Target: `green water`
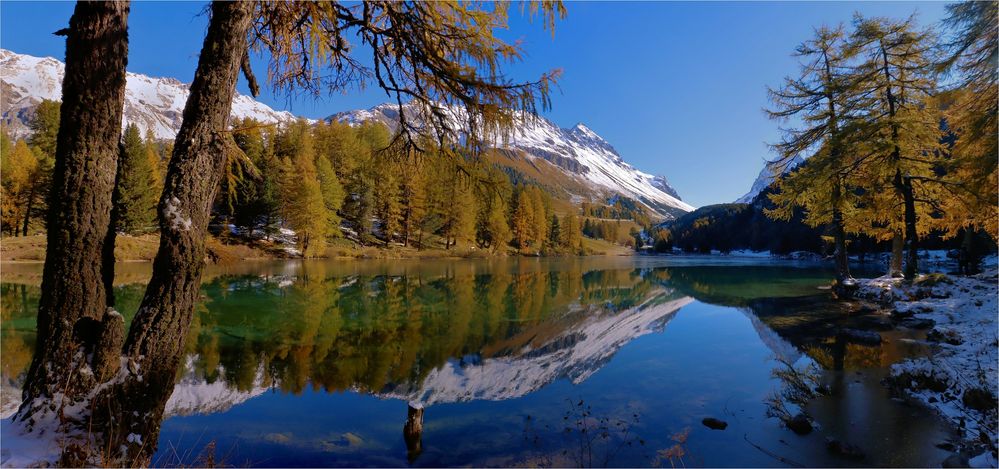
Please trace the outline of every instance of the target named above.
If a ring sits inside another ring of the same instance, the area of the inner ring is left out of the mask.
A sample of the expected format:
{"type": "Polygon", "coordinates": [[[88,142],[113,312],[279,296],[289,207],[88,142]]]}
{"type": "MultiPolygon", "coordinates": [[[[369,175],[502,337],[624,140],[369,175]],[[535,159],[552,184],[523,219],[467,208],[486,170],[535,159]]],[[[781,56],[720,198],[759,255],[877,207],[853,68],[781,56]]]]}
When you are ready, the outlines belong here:
{"type": "MultiPolygon", "coordinates": [[[[845,314],[819,287],[829,283],[830,273],[824,266],[763,260],[640,257],[565,259],[265,262],[208,270],[186,348],[187,356],[166,414],[155,464],[197,464],[212,447],[215,459],[235,466],[440,466],[444,465],[667,466],[780,466],[776,456],[805,465],[936,465],[947,455],[932,445],[948,438],[948,429],[924,410],[891,399],[877,382],[889,364],[913,353],[901,336],[878,348],[838,344],[831,338],[845,314]],[[782,366],[777,360],[819,366],[835,394],[808,404],[822,427],[809,436],[796,436],[767,415],[766,399],[785,384],[771,373],[782,366]],[[868,453],[864,461],[844,460],[825,451],[826,436],[854,442],[868,453]],[[424,409],[422,434],[406,439],[402,428],[414,408],[424,409]],[[728,421],[725,431],[710,430],[700,423],[705,416],[728,421]]],[[[39,265],[6,267],[1,284],[3,404],[6,416],[18,400],[16,389],[31,358],[39,265]]],[[[117,290],[119,309],[130,319],[140,299],[148,265],[123,265],[117,290]]]]}

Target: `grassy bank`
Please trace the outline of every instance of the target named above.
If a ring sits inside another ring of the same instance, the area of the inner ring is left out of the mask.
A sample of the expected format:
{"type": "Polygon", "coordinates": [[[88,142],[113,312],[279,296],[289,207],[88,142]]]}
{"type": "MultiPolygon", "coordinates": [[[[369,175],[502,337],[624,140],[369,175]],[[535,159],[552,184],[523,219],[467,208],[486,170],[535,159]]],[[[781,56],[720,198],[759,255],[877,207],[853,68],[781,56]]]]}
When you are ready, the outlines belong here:
{"type": "MultiPolygon", "coordinates": [[[[517,254],[513,249],[499,253],[474,247],[458,247],[450,249],[435,248],[419,249],[399,245],[379,246],[367,246],[345,239],[339,239],[330,243],[323,257],[347,259],[390,259],[481,258],[517,254]]],[[[284,244],[261,240],[248,240],[233,237],[222,239],[210,235],[207,241],[208,250],[206,258],[211,263],[222,264],[251,259],[275,259],[296,257],[284,244]]],[[[0,242],[0,262],[41,263],[45,258],[46,239],[44,234],[21,237],[4,237],[0,242]]],[[[115,253],[117,262],[151,262],[155,256],[159,242],[159,236],[150,234],[139,236],[119,235],[116,240],[115,253]]],[[[631,255],[631,249],[601,240],[583,238],[584,251],[593,255],[631,255]]]]}

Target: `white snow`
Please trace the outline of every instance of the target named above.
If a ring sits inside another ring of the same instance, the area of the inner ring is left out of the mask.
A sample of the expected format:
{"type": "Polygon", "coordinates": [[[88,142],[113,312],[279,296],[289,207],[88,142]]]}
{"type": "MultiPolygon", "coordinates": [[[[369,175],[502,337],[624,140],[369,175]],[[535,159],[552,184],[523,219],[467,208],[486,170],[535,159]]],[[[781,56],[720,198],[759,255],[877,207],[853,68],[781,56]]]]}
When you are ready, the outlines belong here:
{"type": "MultiPolygon", "coordinates": [[[[61,100],[61,84],[65,68],[63,62],[51,57],[35,57],[0,49],[0,80],[4,85],[3,120],[11,125],[11,133],[16,138],[26,137],[28,131],[22,115],[44,99],[61,100]]],[[[126,93],[122,128],[131,123],[136,124],[143,133],[148,129],[152,130],[157,139],[173,139],[179,130],[182,120],[182,113],[189,94],[189,85],[172,78],[156,78],[129,72],[126,77],[126,93]]],[[[247,96],[237,93],[232,104],[232,117],[251,117],[266,124],[295,120],[297,116],[285,111],[277,111],[247,96]]]]}
{"type": "MultiPolygon", "coordinates": [[[[768,188],[774,181],[776,177],[776,172],[782,169],[771,162],[767,162],[761,170],[749,191],[734,202],[750,204],[756,196],[768,188]]],[[[804,161],[799,155],[793,159],[783,170],[782,174],[792,170],[804,161]]]]}
{"type": "Polygon", "coordinates": [[[192,227],[192,222],[190,218],[185,216],[184,215],[180,206],[180,200],[173,196],[167,203],[163,213],[172,229],[178,231],[187,231],[192,227]]]}
{"type": "MultiPolygon", "coordinates": [[[[524,152],[529,158],[542,158],[550,161],[570,176],[608,191],[621,193],[635,199],[656,211],[664,214],[663,207],[675,208],[685,212],[694,211],[694,207],[671,195],[665,178],[642,172],[628,165],[608,142],[582,123],[568,129],[560,128],[548,119],[520,114],[518,124],[510,135],[496,135],[487,137],[496,147],[524,152]]],[[[398,104],[385,103],[366,110],[351,111],[331,116],[332,119],[350,123],[357,123],[372,120],[379,121],[393,128],[397,127],[398,104]]],[[[463,110],[450,108],[451,124],[459,128],[465,128],[462,122],[463,110]]],[[[418,121],[420,113],[415,106],[408,104],[403,106],[408,121],[418,121]]]]}
{"type": "MultiPolygon", "coordinates": [[[[970,389],[982,389],[996,396],[999,383],[999,344],[996,339],[999,315],[997,272],[994,267],[982,274],[969,277],[946,277],[932,285],[926,275],[909,285],[899,279],[884,277],[860,281],[859,295],[892,304],[897,312],[912,312],[915,318],[933,319],[935,331],[960,339],[957,345],[941,342],[932,342],[929,356],[906,360],[892,366],[892,376],[928,376],[947,383],[947,391],[940,393],[921,388],[907,390],[909,394],[937,412],[963,430],[967,439],[978,439],[980,432],[996,442],[996,411],[983,413],[967,407],[963,401],[964,394],[970,389]]],[[[996,466],[993,458],[990,465],[996,466]]]]}

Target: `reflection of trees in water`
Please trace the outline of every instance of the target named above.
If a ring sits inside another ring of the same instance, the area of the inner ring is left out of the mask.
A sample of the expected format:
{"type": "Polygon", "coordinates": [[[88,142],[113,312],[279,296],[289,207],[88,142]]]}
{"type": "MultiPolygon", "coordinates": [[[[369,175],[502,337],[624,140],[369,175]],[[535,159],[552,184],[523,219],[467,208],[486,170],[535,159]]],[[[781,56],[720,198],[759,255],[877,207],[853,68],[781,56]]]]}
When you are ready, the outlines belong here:
{"type": "Polygon", "coordinates": [[[538,348],[587,315],[582,309],[569,307],[574,304],[597,305],[612,312],[631,306],[654,288],[633,271],[577,272],[552,272],[498,273],[482,275],[452,271],[433,278],[401,275],[330,277],[306,268],[294,279],[282,277],[220,277],[202,287],[206,297],[188,340],[188,352],[197,355],[196,368],[208,380],[224,379],[240,390],[248,390],[256,385],[257,370],[264,369],[268,381],[286,392],[299,393],[310,383],[314,388],[335,391],[350,389],[376,393],[395,383],[419,383],[429,372],[453,358],[475,361],[512,354],[527,347],[538,348]]]}

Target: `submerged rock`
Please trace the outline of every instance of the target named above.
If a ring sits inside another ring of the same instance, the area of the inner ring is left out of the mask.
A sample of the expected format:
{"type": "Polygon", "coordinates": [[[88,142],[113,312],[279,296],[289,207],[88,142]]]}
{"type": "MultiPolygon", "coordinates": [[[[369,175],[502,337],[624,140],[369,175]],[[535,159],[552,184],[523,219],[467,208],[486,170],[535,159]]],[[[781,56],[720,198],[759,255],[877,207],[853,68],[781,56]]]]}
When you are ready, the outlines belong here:
{"type": "Polygon", "coordinates": [[[838,334],[850,342],[858,343],[868,345],[878,345],[882,343],[882,339],[881,335],[875,332],[853,329],[842,329],[838,334]]]}
{"type": "Polygon", "coordinates": [[[798,435],[805,435],[811,433],[813,429],[811,422],[807,416],[802,413],[797,413],[793,418],[786,422],[786,426],[798,435]]]}
{"type": "Polygon", "coordinates": [[[904,320],[900,322],[900,325],[912,329],[922,330],[931,328],[935,326],[935,322],[931,319],[909,318],[904,320]]]}
{"type": "Polygon", "coordinates": [[[827,450],[831,453],[846,458],[856,460],[863,460],[867,455],[858,447],[852,444],[838,440],[834,438],[827,438],[826,441],[827,450]]]}
{"type": "Polygon", "coordinates": [[[722,430],[726,429],[728,425],[727,422],[715,418],[709,417],[702,420],[702,424],[709,428],[713,430],[722,430]]]}

